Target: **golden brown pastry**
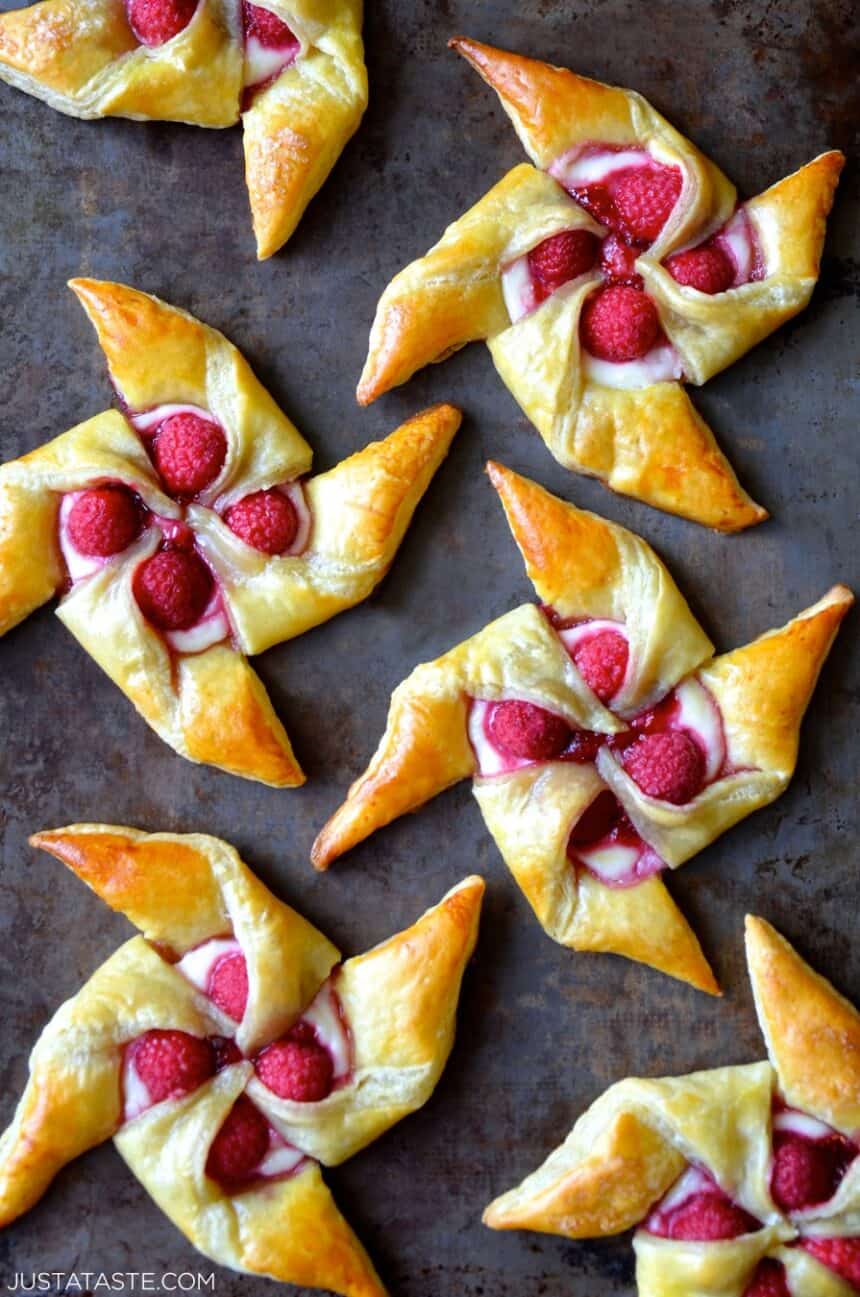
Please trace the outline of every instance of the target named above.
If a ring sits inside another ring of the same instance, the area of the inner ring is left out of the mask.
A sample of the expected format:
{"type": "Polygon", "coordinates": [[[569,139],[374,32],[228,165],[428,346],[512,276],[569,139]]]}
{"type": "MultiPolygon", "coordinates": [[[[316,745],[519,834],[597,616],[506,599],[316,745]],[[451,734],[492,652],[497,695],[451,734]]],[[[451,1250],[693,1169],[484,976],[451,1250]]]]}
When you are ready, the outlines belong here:
{"type": "Polygon", "coordinates": [[[460,38],[452,42],[497,92],[534,164],[517,166],[446,232],[431,250],[396,276],[379,301],[357,398],[363,405],[472,340],[485,339],[499,374],[561,465],[602,479],[614,490],[723,531],[738,531],[767,517],[743,489],[681,384],[705,382],[806,305],[817,279],[826,220],[844,158],[837,152],[826,153],[754,199],[739,204],[735,189],[723,174],[639,95],[460,38]]]}
{"type": "Polygon", "coordinates": [[[860,1016],[766,921],[748,916],[746,931],[747,960],[769,1061],[662,1079],[627,1079],[613,1086],[578,1120],[567,1139],[538,1170],[486,1208],[484,1223],[495,1229],[527,1229],[574,1238],[605,1237],[634,1227],[639,1297],[851,1297],[860,1287],[860,1016]]]}
{"type": "Polygon", "coordinates": [[[114,909],[123,912],[141,931],[109,958],[47,1024],[31,1055],[29,1080],[10,1127],[0,1138],[0,1225],[6,1225],[37,1202],[61,1167],[110,1136],[130,1168],[177,1227],[209,1258],[234,1269],[358,1297],[384,1297],[384,1289],[366,1253],[335,1206],[318,1168],[343,1161],[428,1100],[452,1047],[461,979],[476,940],[484,883],[469,877],[404,932],[346,963],[323,934],[269,892],[227,843],[204,835],[146,834],[124,827],[84,824],[38,834],[31,841],[61,859],[114,909]]]}
{"type": "Polygon", "coordinates": [[[506,614],[434,662],[419,666],[394,692],[384,736],[368,767],[315,841],[312,860],[320,870],[377,829],[469,775],[488,829],[548,935],[572,949],[612,951],[636,959],[715,994],[718,988],[697,941],[660,879],[662,869],[678,867],[742,818],[781,795],[795,770],[800,722],[840,622],[854,599],[841,585],[783,627],[718,657],[660,559],[639,536],[568,504],[497,463],[488,468],[542,606],[524,605],[506,614]]]}
{"type": "Polygon", "coordinates": [[[364,599],[386,574],[414,511],[460,424],[460,412],[448,405],[433,406],[328,472],[308,479],[312,450],[255,377],[241,354],[221,334],[155,298],[118,284],[76,279],[71,285],[96,328],[123,411],[102,413],[0,470],[0,634],[9,629],[57,592],[63,594],[57,614],[160,736],[184,757],[277,786],[295,786],[305,780],[285,732],[246,656],[298,635],[364,599]]]}
{"type": "Polygon", "coordinates": [[[109,116],[180,121],[207,127],[224,127],[243,122],[246,177],[259,259],[269,257],[284,244],[360,122],[367,103],[367,80],[361,35],[361,0],[268,0],[264,6],[245,0],[41,0],[30,7],[0,15],[0,78],[69,115],[85,118],[109,116]]]}

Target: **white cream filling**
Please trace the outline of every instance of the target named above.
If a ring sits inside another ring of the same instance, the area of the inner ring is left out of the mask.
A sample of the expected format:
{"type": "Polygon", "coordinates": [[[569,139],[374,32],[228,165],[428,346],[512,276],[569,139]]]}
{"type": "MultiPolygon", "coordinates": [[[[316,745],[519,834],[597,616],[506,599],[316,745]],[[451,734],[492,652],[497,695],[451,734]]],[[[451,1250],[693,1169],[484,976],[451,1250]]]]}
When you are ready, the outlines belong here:
{"type": "Polygon", "coordinates": [[[130,1121],[152,1106],[152,1100],[148,1089],[138,1073],[133,1063],[131,1049],[126,1049],[124,1059],[122,1078],[122,1091],[124,1099],[123,1121],[130,1121]]]}
{"type": "Polygon", "coordinates": [[[743,208],[739,208],[730,220],[716,237],[718,242],[724,246],[724,250],[730,255],[735,267],[735,276],[732,286],[737,287],[749,281],[754,265],[755,250],[748,218],[743,208]]]}
{"type": "Polygon", "coordinates": [[[616,171],[649,165],[653,162],[647,151],[639,149],[616,152],[609,150],[577,155],[575,151],[566,154],[555,160],[549,168],[549,173],[568,190],[579,189],[600,182],[616,171]]]}
{"type": "Polygon", "coordinates": [[[279,1144],[269,1150],[256,1170],[259,1175],[271,1177],[287,1174],[295,1170],[304,1159],[305,1155],[298,1149],[288,1144],[279,1144]]]}
{"type": "Polygon", "coordinates": [[[206,993],[212,969],[217,961],[224,955],[235,952],[241,953],[241,946],[235,938],[213,938],[187,952],[174,967],[197,988],[206,993]]]}
{"type": "Polygon", "coordinates": [[[677,715],[672,722],[672,729],[688,729],[698,737],[704,749],[706,782],[710,782],[717,777],[725,764],[726,746],[720,712],[710,692],[694,677],[689,677],[678,686],[675,695],[679,708],[677,715]]]}
{"type": "Polygon", "coordinates": [[[243,86],[248,87],[255,86],[272,78],[284,68],[295,61],[300,49],[299,41],[273,48],[263,45],[255,35],[246,36],[243,76],[243,86]]]}
{"type": "Polygon", "coordinates": [[[675,1209],[697,1193],[714,1193],[715,1185],[711,1177],[699,1168],[691,1165],[682,1175],[654,1210],[652,1216],[659,1218],[675,1209]]]}
{"type": "Polygon", "coordinates": [[[185,630],[164,631],[165,639],[176,652],[187,654],[199,653],[228,637],[230,628],[220,591],[216,585],[213,591],[207,607],[199,620],[195,625],[185,630]]]}
{"type": "Polygon", "coordinates": [[[329,978],[320,989],[316,996],[302,1016],[301,1020],[310,1024],[315,1030],[319,1041],[328,1051],[332,1059],[333,1067],[333,1079],[336,1081],[348,1075],[351,1069],[351,1055],[349,1038],[339,1011],[335,991],[329,978]]]}
{"type": "MultiPolygon", "coordinates": [[[[82,554],[74,545],[69,534],[68,518],[77,500],[85,493],[85,489],[65,494],[61,502],[59,514],[59,539],[61,551],[71,580],[76,582],[102,569],[109,563],[120,557],[126,550],[110,556],[95,556],[82,554]]],[[[136,544],[140,536],[136,536],[130,544],[136,544]]]]}
{"type": "Polygon", "coordinates": [[[173,415],[184,413],[193,414],[211,423],[217,422],[209,411],[191,404],[168,403],[156,407],[150,410],[130,415],[130,421],[137,431],[145,435],[154,431],[160,424],[173,415]]]}
{"type": "Polygon", "coordinates": [[[633,876],[641,853],[641,848],[617,843],[611,843],[593,848],[583,848],[576,846],[572,848],[577,858],[603,881],[608,884],[616,883],[625,878],[633,876]]]}
{"type": "Polygon", "coordinates": [[[582,368],[587,380],[604,387],[628,390],[635,390],[647,387],[657,382],[679,380],[683,377],[683,366],[679,355],[669,342],[665,341],[653,347],[645,356],[635,360],[624,362],[611,362],[592,356],[586,349],[582,349],[582,368]]]}
{"type": "Polygon", "coordinates": [[[312,515],[306,499],[302,484],[298,482],[291,482],[278,488],[291,502],[296,512],[297,518],[297,529],[295,537],[290,547],[279,557],[294,556],[301,554],[306,548],[309,542],[312,525],[312,515]]]}
{"type": "Polygon", "coordinates": [[[502,292],[511,322],[515,323],[535,309],[537,305],[536,295],[527,253],[506,267],[502,273],[502,292]]]}
{"type": "Polygon", "coordinates": [[[825,1123],[807,1114],[791,1110],[784,1110],[775,1114],[772,1123],[774,1131],[793,1133],[811,1141],[816,1141],[834,1136],[836,1132],[825,1123]]]}
{"type": "Polygon", "coordinates": [[[479,774],[483,776],[491,776],[526,767],[535,763],[526,758],[519,758],[502,754],[494,745],[487,734],[486,723],[490,709],[495,705],[493,701],[474,699],[470,708],[468,722],[468,736],[479,766],[479,774]]]}

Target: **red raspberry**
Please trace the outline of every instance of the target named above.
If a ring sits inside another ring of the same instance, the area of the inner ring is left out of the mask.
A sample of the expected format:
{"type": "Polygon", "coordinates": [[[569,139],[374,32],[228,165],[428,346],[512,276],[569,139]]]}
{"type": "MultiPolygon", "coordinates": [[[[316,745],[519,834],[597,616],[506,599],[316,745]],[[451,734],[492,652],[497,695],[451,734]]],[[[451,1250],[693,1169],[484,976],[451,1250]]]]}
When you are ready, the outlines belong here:
{"type": "Polygon", "coordinates": [[[224,517],[229,528],[248,545],[270,555],[282,554],[292,545],[298,530],[298,514],[292,502],[278,489],[268,489],[250,494],[229,508],[224,517]]]}
{"type": "Polygon", "coordinates": [[[860,1288],[860,1238],[842,1237],[830,1238],[807,1238],[802,1245],[812,1256],[855,1287],[860,1288]]]}
{"type": "Polygon", "coordinates": [[[576,764],[586,764],[594,761],[600,748],[606,740],[606,736],[596,732],[580,729],[573,729],[570,733],[569,741],[561,755],[561,759],[576,764]]]}
{"type": "Polygon", "coordinates": [[[670,274],[680,285],[692,287],[702,293],[712,295],[724,292],[732,285],[735,272],[729,257],[715,244],[705,244],[700,247],[677,253],[668,258],[665,264],[670,274]]]}
{"type": "Polygon", "coordinates": [[[210,971],[205,992],[221,1010],[236,1022],[241,1022],[246,1009],[248,996],[248,980],[246,959],[242,951],[232,951],[223,955],[215,962],[210,971]]]}
{"type": "Polygon", "coordinates": [[[603,630],[593,636],[584,639],[573,649],[573,659],[584,680],[602,702],[607,703],[618,691],[624,679],[628,665],[629,649],[626,638],[615,630],[603,630]]]}
{"type": "Polygon", "coordinates": [[[214,481],[222,469],[227,453],[227,438],[218,424],[189,412],[173,414],[160,425],[155,439],[153,451],[155,463],[166,489],[173,495],[180,498],[190,498],[200,493],[214,481]]]}
{"type": "Polygon", "coordinates": [[[211,596],[213,585],[212,575],[203,560],[193,551],[165,548],[137,567],[133,582],[133,590],[137,603],[148,620],[161,630],[184,630],[194,625],[204,612],[211,596]]]}
{"type": "Polygon", "coordinates": [[[247,0],[243,0],[243,21],[246,38],[254,37],[266,48],[276,48],[297,43],[296,37],[287,24],[269,9],[251,3],[247,0]]]}
{"type": "Polygon", "coordinates": [[[665,1222],[661,1236],[680,1241],[708,1242],[735,1238],[759,1228],[759,1222],[724,1195],[712,1193],[695,1193],[671,1212],[665,1222]]]}
{"type": "Polygon", "coordinates": [[[624,768],[645,795],[676,805],[687,803],[699,793],[704,785],[705,773],[704,755],[698,743],[685,731],[670,730],[643,736],[625,750],[623,757],[624,768]]]}
{"type": "Polygon", "coordinates": [[[635,271],[635,262],[643,249],[631,245],[615,234],[611,234],[603,242],[601,249],[601,269],[606,279],[613,282],[626,284],[639,288],[643,286],[642,277],[635,271]]]}
{"type": "Polygon", "coordinates": [[[818,1141],[811,1141],[792,1134],[777,1133],[774,1142],[774,1157],[771,1178],[771,1193],[776,1204],[785,1211],[799,1210],[830,1201],[855,1154],[849,1145],[837,1137],[818,1141]]]}
{"type": "Polygon", "coordinates": [[[627,822],[620,804],[610,791],[605,790],[593,801],[576,823],[569,838],[569,846],[583,846],[594,843],[605,837],[623,822],[627,822]]]}
{"type": "Polygon", "coordinates": [[[562,718],[537,705],[525,701],[513,700],[496,703],[490,711],[487,727],[494,743],[501,751],[512,757],[534,760],[549,760],[559,756],[567,745],[571,737],[571,729],[562,718]]]}
{"type": "Polygon", "coordinates": [[[650,244],[658,237],[673,209],[682,190],[682,176],[680,168],[657,165],[625,169],[612,179],[612,192],[616,211],[627,234],[634,241],[650,244]]]}
{"type": "Polygon", "coordinates": [[[197,0],[126,0],[126,10],[129,23],[135,36],[142,44],[152,47],[162,45],[177,35],[190,23],[197,6],[197,0]]]}
{"type": "Polygon", "coordinates": [[[245,1095],[240,1095],[215,1137],[210,1148],[206,1164],[206,1174],[227,1187],[240,1185],[250,1178],[266,1154],[270,1139],[268,1123],[263,1115],[245,1095]]]}
{"type": "Polygon", "coordinates": [[[654,346],[661,334],[660,322],[654,302],[641,290],[625,284],[606,286],[588,298],[582,313],[580,327],[581,338],[586,350],[599,359],[619,363],[639,359],[654,346]]]}
{"type": "Polygon", "coordinates": [[[78,496],[69,512],[67,520],[68,533],[74,547],[82,554],[95,557],[109,557],[123,551],[137,538],[141,531],[142,515],[138,500],[125,486],[111,485],[86,490],[78,496]]]}
{"type": "Polygon", "coordinates": [[[750,1282],[744,1290],[743,1297],[791,1297],[787,1282],[783,1265],[775,1259],[766,1258],[762,1260],[757,1267],[750,1282]]]}
{"type": "Polygon", "coordinates": [[[287,1036],[264,1049],[255,1061],[256,1074],[267,1088],[280,1097],[298,1102],[316,1102],[326,1098],[331,1091],[333,1079],[333,1064],[330,1054],[317,1040],[307,1024],[298,1024],[287,1036]]]}
{"type": "Polygon", "coordinates": [[[146,1087],[154,1104],[169,1098],[179,1098],[197,1088],[215,1073],[215,1060],[212,1048],[208,1041],[178,1030],[153,1029],[138,1037],[129,1047],[129,1057],[139,1077],[146,1087]]]}
{"type": "Polygon", "coordinates": [[[587,230],[578,229],[563,231],[545,240],[529,252],[528,261],[531,272],[546,293],[550,294],[567,282],[591,270],[597,258],[598,242],[596,236],[587,230]]]}

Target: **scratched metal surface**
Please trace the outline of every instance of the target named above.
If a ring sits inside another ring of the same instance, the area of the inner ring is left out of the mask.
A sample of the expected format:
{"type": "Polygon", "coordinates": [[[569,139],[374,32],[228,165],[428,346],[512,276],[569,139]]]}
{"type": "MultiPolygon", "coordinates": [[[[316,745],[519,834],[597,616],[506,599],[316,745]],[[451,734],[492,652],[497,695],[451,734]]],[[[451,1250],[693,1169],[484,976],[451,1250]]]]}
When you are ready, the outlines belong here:
{"type": "MultiPolygon", "coordinates": [[[[375,303],[387,280],[523,155],[494,97],[444,44],[458,30],[640,89],[725,168],[745,193],[754,193],[830,144],[852,149],[850,0],[652,0],[644,7],[618,0],[444,0],[414,4],[379,0],[365,23],[373,101],[363,125],[286,251],[262,267],[253,260],[238,133],[123,122],[78,123],[2,86],[0,442],[5,460],[107,406],[110,392],[93,333],[63,282],[74,273],[119,278],[185,306],[233,338],[312,442],[322,469],[434,399],[460,402],[468,417],[384,584],[366,605],[257,661],[310,779],[301,791],[277,792],[182,762],[154,736],[46,608],[0,643],[3,837],[0,883],[0,1123],[8,1120],[25,1078],[27,1052],[47,1018],[129,931],[58,864],[27,849],[29,832],[86,818],[223,835],[235,842],[263,878],[353,954],[404,925],[468,871],[479,870],[490,883],[480,943],[463,992],[458,1045],[431,1103],[326,1180],[398,1297],[630,1297],[635,1288],[629,1239],[575,1244],[538,1235],[492,1234],[479,1224],[483,1205],[539,1163],[589,1101],[622,1075],[674,1073],[762,1056],[742,959],[741,919],[747,909],[769,916],[847,993],[860,999],[857,860],[858,622],[850,619],[826,668],[804,733],[798,775],[786,796],[724,837],[672,880],[672,890],[697,928],[727,994],[717,1002],[622,959],[567,953],[544,937],[486,835],[466,785],[376,836],[321,878],[307,864],[311,839],[375,747],[391,690],[407,671],[531,595],[499,507],[480,470],[490,453],[562,494],[640,531],[667,559],[719,647],[735,645],[811,602],[835,580],[858,581],[856,411],[850,405],[857,284],[857,176],[848,168],[832,220],[821,282],[810,309],[695,396],[748,486],[773,512],[773,521],[738,538],[722,539],[611,494],[555,465],[495,377],[487,352],[476,345],[361,413],[352,399],[375,303]]],[[[108,1144],[65,1170],[38,1206],[0,1237],[0,1286],[30,1271],[211,1271],[151,1202],[108,1144]]],[[[264,1296],[272,1287],[216,1268],[218,1297],[264,1296]]]]}

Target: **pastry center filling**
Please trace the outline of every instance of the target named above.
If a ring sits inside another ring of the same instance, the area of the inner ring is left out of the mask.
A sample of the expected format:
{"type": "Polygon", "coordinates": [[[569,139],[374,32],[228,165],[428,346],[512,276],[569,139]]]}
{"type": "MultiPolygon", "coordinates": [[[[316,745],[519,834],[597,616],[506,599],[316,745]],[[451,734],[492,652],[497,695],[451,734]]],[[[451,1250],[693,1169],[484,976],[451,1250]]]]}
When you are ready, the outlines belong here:
{"type": "Polygon", "coordinates": [[[285,1141],[248,1097],[243,1093],[237,1099],[212,1141],[206,1161],[206,1174],[231,1194],[239,1193],[261,1179],[283,1178],[296,1172],[305,1160],[303,1153],[285,1141]]]}
{"type": "Polygon", "coordinates": [[[852,1237],[807,1237],[800,1245],[818,1261],[860,1291],[860,1238],[852,1237]]]}
{"type": "Polygon", "coordinates": [[[658,162],[646,150],[637,147],[618,148],[596,143],[576,148],[555,161],[549,169],[550,173],[595,220],[633,245],[647,246],[658,238],[674,209],[683,187],[683,175],[679,167],[658,162]]]}
{"type": "Polygon", "coordinates": [[[733,1239],[760,1229],[761,1223],[731,1199],[708,1173],[698,1167],[689,1167],[664,1198],[649,1214],[642,1226],[646,1231],[658,1237],[680,1241],[705,1242],[733,1239]]]}
{"type": "Polygon", "coordinates": [[[176,36],[187,27],[194,15],[197,7],[197,0],[125,0],[126,12],[130,26],[137,40],[142,44],[149,47],[156,47],[164,44],[176,36]]]}
{"type": "Polygon", "coordinates": [[[778,1261],[772,1258],[764,1258],[758,1264],[748,1285],[744,1290],[743,1297],[791,1297],[786,1278],[784,1266],[778,1261]]]}
{"type": "Polygon", "coordinates": [[[610,790],[602,790],[580,817],[572,829],[567,846],[568,858],[574,866],[585,869],[606,886],[617,888],[635,886],[663,869],[664,863],[657,853],[641,839],[618,800],[610,790]]]}
{"type": "Polygon", "coordinates": [[[301,48],[300,42],[286,23],[274,12],[264,7],[243,0],[242,11],[245,46],[243,83],[246,88],[261,89],[297,58],[301,48]]]}
{"type": "Polygon", "coordinates": [[[719,709],[709,691],[692,675],[685,680],[659,704],[631,721],[629,730],[608,740],[611,748],[619,754],[622,766],[640,790],[648,796],[677,805],[688,803],[708,785],[727,771],[726,743],[719,709]]]}
{"type": "Polygon", "coordinates": [[[129,1121],[154,1105],[168,1099],[180,1099],[203,1084],[225,1066],[241,1057],[234,1043],[222,1037],[200,1038],[180,1030],[166,1029],[151,1029],[134,1040],[124,1048],[122,1071],[123,1121],[129,1121]]]}
{"type": "Polygon", "coordinates": [[[800,1211],[826,1203],[833,1197],[858,1151],[852,1143],[836,1131],[814,1118],[791,1109],[781,1109],[773,1115],[773,1155],[770,1184],[772,1197],[779,1208],[786,1212],[800,1211]]]}

